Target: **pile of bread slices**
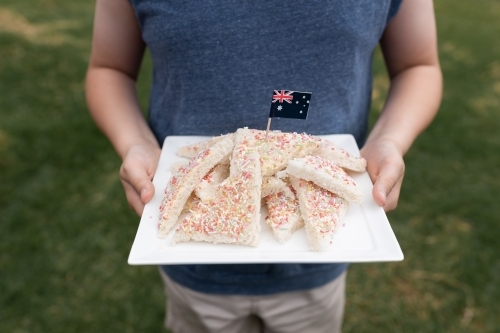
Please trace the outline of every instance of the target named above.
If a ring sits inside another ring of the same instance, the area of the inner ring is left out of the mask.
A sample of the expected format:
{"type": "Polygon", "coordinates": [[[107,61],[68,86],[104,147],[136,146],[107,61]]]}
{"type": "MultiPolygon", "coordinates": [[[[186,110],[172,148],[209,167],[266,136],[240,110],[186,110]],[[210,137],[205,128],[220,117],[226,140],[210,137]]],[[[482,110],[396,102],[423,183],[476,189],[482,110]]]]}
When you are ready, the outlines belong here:
{"type": "Polygon", "coordinates": [[[172,167],[173,175],[166,186],[165,195],[161,204],[158,236],[163,239],[171,230],[175,230],[172,240],[173,244],[192,240],[216,243],[223,243],[258,246],[261,227],[261,205],[266,203],[269,213],[265,219],[277,240],[282,243],[290,239],[294,232],[304,226],[311,251],[322,251],[328,246],[347,209],[349,202],[360,203],[364,197],[353,180],[344,169],[359,172],[366,171],[366,161],[337,147],[331,142],[311,135],[276,131],[270,131],[267,136],[265,131],[242,128],[235,132],[214,138],[204,142],[182,147],[178,152],[178,156],[187,157],[190,161],[172,167]],[[182,213],[187,213],[183,219],[179,218],[182,213]]]}

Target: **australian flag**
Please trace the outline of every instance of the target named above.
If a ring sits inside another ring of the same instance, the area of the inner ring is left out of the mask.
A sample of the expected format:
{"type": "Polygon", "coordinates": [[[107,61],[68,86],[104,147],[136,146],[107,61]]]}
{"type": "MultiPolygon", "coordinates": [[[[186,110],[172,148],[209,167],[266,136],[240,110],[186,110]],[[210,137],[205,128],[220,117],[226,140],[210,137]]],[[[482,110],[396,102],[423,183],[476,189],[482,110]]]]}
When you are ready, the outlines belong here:
{"type": "Polygon", "coordinates": [[[291,91],[285,90],[274,90],[271,107],[269,115],[269,118],[285,118],[306,119],[307,117],[309,107],[312,93],[291,91]]]}

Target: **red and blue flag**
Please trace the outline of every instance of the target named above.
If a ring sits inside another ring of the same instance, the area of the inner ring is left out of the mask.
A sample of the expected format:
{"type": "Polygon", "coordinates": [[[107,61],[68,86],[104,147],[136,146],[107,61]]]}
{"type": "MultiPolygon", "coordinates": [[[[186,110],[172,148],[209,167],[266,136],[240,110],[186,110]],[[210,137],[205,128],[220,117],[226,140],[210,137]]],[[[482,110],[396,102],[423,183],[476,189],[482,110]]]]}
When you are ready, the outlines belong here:
{"type": "Polygon", "coordinates": [[[284,118],[307,119],[308,110],[310,105],[311,93],[291,91],[287,90],[275,90],[272,97],[271,110],[270,108],[269,118],[284,118]]]}

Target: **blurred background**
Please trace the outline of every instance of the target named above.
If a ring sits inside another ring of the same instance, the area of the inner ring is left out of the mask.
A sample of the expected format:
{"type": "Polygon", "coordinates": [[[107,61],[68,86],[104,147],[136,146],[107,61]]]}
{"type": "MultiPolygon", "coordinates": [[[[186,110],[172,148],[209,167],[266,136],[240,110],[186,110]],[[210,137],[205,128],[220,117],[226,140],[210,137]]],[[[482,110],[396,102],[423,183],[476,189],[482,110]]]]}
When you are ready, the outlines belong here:
{"type": "MultiPolygon", "coordinates": [[[[109,143],[95,127],[86,109],[83,88],[91,41],[94,1],[42,0],[2,0],[0,4],[0,332],[163,332],[164,300],[162,285],[155,266],[136,267],[127,265],[127,258],[140,220],[128,207],[118,177],[120,162],[109,143]]],[[[444,97],[439,114],[431,126],[416,142],[406,157],[406,174],[398,209],[388,215],[405,255],[405,261],[396,263],[354,264],[349,271],[344,332],[500,332],[500,204],[500,4],[499,0],[436,0],[435,5],[439,37],[440,57],[445,80],[444,97]]],[[[379,51],[374,58],[373,122],[377,117],[388,89],[388,81],[379,51]]],[[[139,89],[142,106],[146,109],[152,62],[147,56],[141,73],[139,89]]]]}

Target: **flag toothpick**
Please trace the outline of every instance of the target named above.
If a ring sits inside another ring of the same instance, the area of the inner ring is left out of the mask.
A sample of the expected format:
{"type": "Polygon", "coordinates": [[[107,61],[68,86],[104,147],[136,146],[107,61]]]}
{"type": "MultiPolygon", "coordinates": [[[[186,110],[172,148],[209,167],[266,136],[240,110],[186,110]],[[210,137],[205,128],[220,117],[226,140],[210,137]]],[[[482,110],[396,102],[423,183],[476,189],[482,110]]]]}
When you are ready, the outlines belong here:
{"type": "Polygon", "coordinates": [[[283,118],[306,119],[310,105],[311,93],[305,92],[300,92],[285,90],[274,90],[266,132],[266,140],[267,142],[272,117],[273,118],[283,118]]]}
{"type": "Polygon", "coordinates": [[[265,138],[267,142],[268,136],[269,131],[272,118],[270,117],[269,116],[266,130],[266,134],[265,138]]]}

